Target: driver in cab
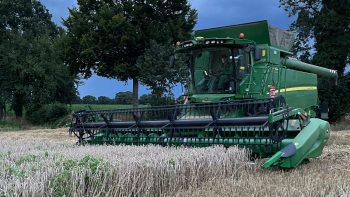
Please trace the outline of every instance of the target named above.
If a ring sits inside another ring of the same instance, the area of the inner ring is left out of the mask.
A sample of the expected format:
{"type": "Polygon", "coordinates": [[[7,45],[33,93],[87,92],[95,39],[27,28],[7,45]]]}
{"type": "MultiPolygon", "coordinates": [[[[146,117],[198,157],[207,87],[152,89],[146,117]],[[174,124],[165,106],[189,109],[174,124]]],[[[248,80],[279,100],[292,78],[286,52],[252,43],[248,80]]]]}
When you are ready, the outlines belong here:
{"type": "Polygon", "coordinates": [[[232,71],[232,64],[229,60],[226,54],[223,54],[220,59],[220,63],[213,64],[212,66],[208,84],[209,92],[227,92],[229,89],[229,84],[232,71]]]}

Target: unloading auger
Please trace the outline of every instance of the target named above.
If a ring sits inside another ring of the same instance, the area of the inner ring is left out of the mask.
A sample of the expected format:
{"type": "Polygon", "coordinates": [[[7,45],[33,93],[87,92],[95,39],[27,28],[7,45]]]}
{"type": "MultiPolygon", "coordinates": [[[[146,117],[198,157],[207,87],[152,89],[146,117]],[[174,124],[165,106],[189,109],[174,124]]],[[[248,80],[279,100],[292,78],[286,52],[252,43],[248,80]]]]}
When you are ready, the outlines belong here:
{"type": "Polygon", "coordinates": [[[330,128],[329,123],[316,117],[327,117],[327,110],[320,110],[317,91],[317,76],[327,77],[333,79],[337,77],[336,71],[305,63],[291,57],[289,50],[292,43],[293,34],[268,25],[266,20],[252,23],[196,31],[194,40],[186,41],[178,45],[177,53],[187,60],[190,74],[188,81],[188,93],[184,96],[189,103],[178,105],[98,111],[80,111],[73,114],[74,120],[70,129],[79,139],[78,143],[103,144],[119,144],[136,145],[155,144],[167,146],[184,146],[202,147],[214,145],[222,145],[226,147],[238,145],[250,149],[253,155],[260,157],[270,157],[264,162],[263,167],[278,166],[284,168],[294,168],[308,158],[314,158],[320,155],[330,134],[330,128]]]}

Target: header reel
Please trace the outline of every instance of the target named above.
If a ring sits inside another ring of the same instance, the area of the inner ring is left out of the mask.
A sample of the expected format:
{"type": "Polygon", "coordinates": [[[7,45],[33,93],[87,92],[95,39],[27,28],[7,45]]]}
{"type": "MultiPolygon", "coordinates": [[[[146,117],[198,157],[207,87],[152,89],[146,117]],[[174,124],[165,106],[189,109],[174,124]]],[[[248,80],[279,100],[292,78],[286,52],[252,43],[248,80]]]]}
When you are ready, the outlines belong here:
{"type": "Polygon", "coordinates": [[[132,109],[109,110],[101,111],[80,111],[73,114],[73,119],[70,131],[79,138],[78,143],[82,144],[86,143],[93,144],[122,144],[135,145],[156,144],[166,146],[174,145],[177,146],[183,145],[187,146],[202,147],[213,145],[223,145],[227,147],[235,145],[247,147],[260,155],[268,155],[273,153],[280,149],[282,141],[289,136],[294,136],[307,124],[308,118],[304,119],[295,109],[287,107],[284,98],[282,96],[271,99],[245,100],[231,102],[209,103],[140,108],[132,109]]]}

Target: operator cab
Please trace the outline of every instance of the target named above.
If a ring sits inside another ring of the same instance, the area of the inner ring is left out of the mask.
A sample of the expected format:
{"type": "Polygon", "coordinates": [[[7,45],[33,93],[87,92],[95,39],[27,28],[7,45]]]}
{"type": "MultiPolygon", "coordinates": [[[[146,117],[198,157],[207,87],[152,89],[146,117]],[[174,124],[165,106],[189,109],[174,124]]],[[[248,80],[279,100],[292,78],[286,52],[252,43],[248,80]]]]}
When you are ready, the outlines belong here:
{"type": "Polygon", "coordinates": [[[178,45],[177,54],[181,54],[187,58],[185,58],[190,72],[189,79],[187,82],[188,90],[188,96],[190,96],[192,102],[216,102],[234,99],[235,95],[239,93],[239,85],[250,75],[251,67],[255,61],[261,59],[261,50],[257,48],[254,42],[246,39],[224,38],[208,38],[198,37],[194,40],[186,41],[178,45]]]}
{"type": "Polygon", "coordinates": [[[205,47],[207,48],[194,49],[192,54],[190,66],[191,76],[191,80],[193,88],[192,90],[194,94],[237,94],[238,84],[242,79],[249,71],[250,67],[249,54],[244,51],[244,48],[222,47],[205,47]]]}

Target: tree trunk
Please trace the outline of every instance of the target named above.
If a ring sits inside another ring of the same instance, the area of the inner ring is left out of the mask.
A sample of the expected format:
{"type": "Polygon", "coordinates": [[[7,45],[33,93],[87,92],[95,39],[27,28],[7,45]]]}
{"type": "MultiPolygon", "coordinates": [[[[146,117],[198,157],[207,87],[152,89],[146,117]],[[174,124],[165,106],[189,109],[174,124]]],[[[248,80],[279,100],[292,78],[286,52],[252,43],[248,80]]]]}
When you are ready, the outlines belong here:
{"type": "Polygon", "coordinates": [[[138,79],[134,78],[133,79],[133,91],[132,104],[133,108],[139,107],[138,106],[138,95],[139,83],[138,79]]]}
{"type": "Polygon", "coordinates": [[[17,94],[17,92],[14,96],[13,106],[13,110],[15,111],[16,118],[21,118],[23,115],[23,111],[24,99],[24,95],[22,94],[17,94]]]}
{"type": "Polygon", "coordinates": [[[0,103],[0,120],[4,120],[5,119],[6,109],[6,104],[4,103],[0,103]]]}

